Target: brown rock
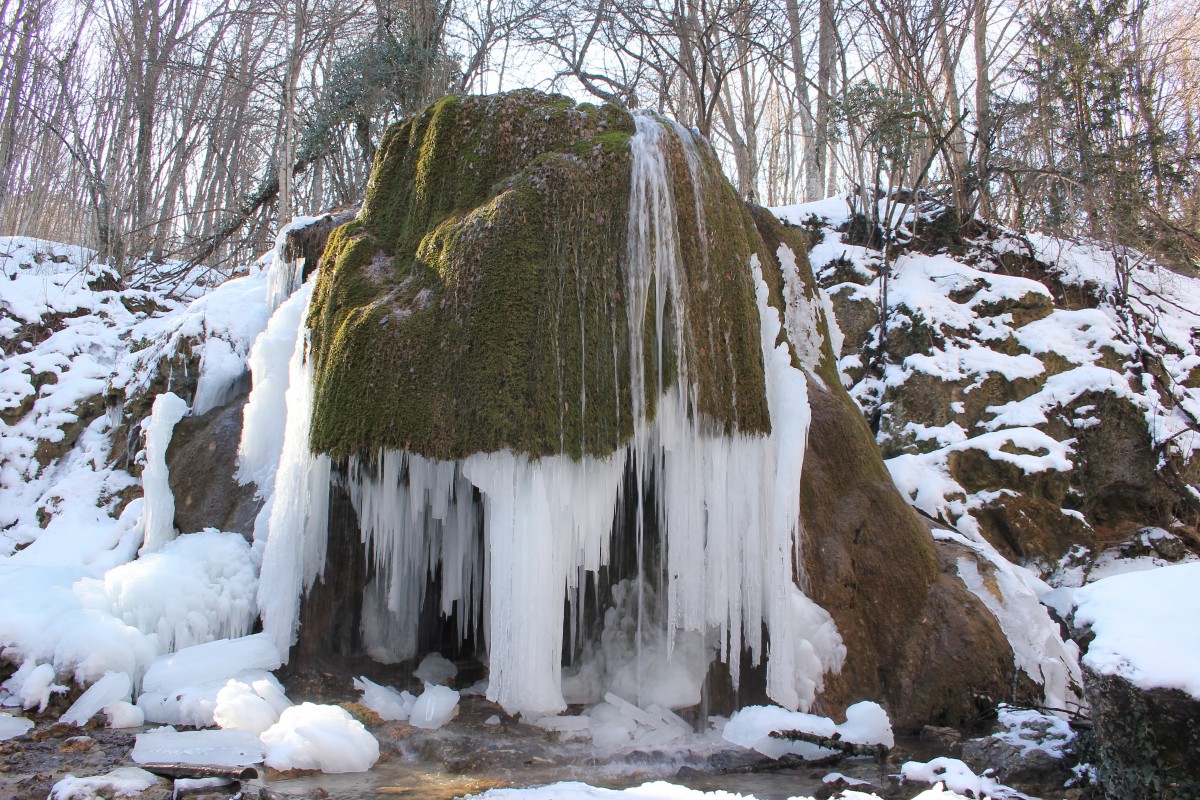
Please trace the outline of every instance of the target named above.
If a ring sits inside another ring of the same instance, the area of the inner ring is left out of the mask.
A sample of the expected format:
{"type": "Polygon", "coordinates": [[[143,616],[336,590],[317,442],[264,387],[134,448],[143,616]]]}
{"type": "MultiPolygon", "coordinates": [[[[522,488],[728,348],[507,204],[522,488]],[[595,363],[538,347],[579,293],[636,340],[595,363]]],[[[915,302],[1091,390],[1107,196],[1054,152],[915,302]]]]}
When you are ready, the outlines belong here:
{"type": "Polygon", "coordinates": [[[968,723],[1008,694],[1014,667],[1011,649],[993,616],[958,579],[952,560],[943,564],[928,529],[896,491],[862,416],[844,392],[810,382],[809,397],[813,413],[802,481],[802,520],[807,533],[804,556],[810,596],[833,615],[849,654],[841,674],[827,677],[825,693],[817,700],[820,713],[835,713],[839,707],[868,697],[884,703],[897,730],[917,731],[925,724],[958,725],[968,723]]]}
{"type": "Polygon", "coordinates": [[[176,512],[175,525],[182,532],[194,532],[210,527],[249,535],[253,533],[254,520],[263,503],[255,498],[255,485],[239,486],[236,480],[237,450],[241,435],[243,409],[249,395],[243,395],[234,401],[198,417],[185,417],[176,425],[167,454],[170,485],[175,497],[176,512]]]}

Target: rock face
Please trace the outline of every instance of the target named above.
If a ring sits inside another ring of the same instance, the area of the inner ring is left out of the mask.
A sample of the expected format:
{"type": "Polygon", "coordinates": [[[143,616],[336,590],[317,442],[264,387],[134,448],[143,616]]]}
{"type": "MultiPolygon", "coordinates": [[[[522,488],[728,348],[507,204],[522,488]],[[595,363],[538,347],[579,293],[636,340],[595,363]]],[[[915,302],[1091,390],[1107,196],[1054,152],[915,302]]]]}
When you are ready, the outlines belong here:
{"type": "Polygon", "coordinates": [[[1086,695],[1091,707],[1096,734],[1100,786],[1110,800],[1189,800],[1200,795],[1200,701],[1177,689],[1142,690],[1120,676],[1101,674],[1085,668],[1084,673],[1086,695]]]}
{"type": "Polygon", "coordinates": [[[1200,283],[1148,267],[1132,267],[1131,289],[1122,290],[1120,265],[1096,247],[956,223],[952,210],[938,209],[911,224],[886,264],[866,219],[830,202],[797,207],[791,218],[816,230],[813,270],[829,295],[846,342],[838,355],[847,387],[864,409],[891,469],[912,478],[904,489],[919,507],[949,524],[980,534],[1009,558],[1047,576],[1074,545],[1096,550],[1099,544],[1120,539],[1142,525],[1170,526],[1176,517],[1193,520],[1198,509],[1187,487],[1200,477],[1194,445],[1200,396],[1189,384],[1197,330],[1191,321],[1159,325],[1200,298],[1200,283]],[[918,475],[941,477],[941,491],[920,491],[918,475]]]}
{"type": "Polygon", "coordinates": [[[253,533],[255,519],[263,503],[255,498],[254,484],[239,485],[235,478],[238,446],[242,431],[242,414],[246,399],[244,393],[240,398],[198,417],[186,417],[176,424],[167,455],[170,485],[175,501],[175,527],[182,532],[189,533],[212,527],[225,531],[242,533],[248,537],[253,533]]]}
{"type": "MultiPolygon", "coordinates": [[[[678,381],[676,347],[683,349],[697,413],[720,433],[759,434],[769,431],[750,260],[761,264],[773,307],[792,314],[779,338],[790,343],[796,365],[807,370],[811,419],[801,487],[802,559],[793,566],[807,594],[832,614],[847,651],[840,673],[828,675],[817,707],[831,713],[865,696],[885,701],[899,729],[966,722],[1013,691],[1013,654],[993,616],[964,586],[891,482],[869,428],[838,380],[817,288],[807,263],[805,233],[739,201],[709,153],[678,134],[665,149],[679,229],[702,232],[678,237],[685,284],[652,287],[641,341],[629,341],[630,206],[633,122],[623,110],[576,105],[561,97],[522,92],[488,98],[448,99],[387,131],[361,217],[331,234],[308,315],[316,374],[311,447],[334,458],[335,474],[382,450],[404,449],[437,460],[506,449],[536,457],[608,457],[634,436],[636,399],[651,418],[660,393],[678,381]],[[633,346],[647,353],[646,397],[634,398],[628,379],[633,346]],[[679,308],[655,293],[678,292],[685,304],[679,308]]],[[[293,666],[325,666],[328,651],[361,658],[366,645],[354,631],[365,612],[359,593],[377,578],[378,559],[363,558],[354,508],[334,491],[325,573],[305,600],[293,666]]],[[[761,698],[762,672],[746,669],[736,703],[761,698]]],[[[441,636],[436,603],[425,603],[421,638],[441,636]]],[[[594,614],[609,600],[607,588],[586,602],[594,614]]],[[[615,562],[600,578],[614,581],[623,574],[615,562]]],[[[716,670],[709,689],[729,679],[716,670]]],[[[612,543],[620,551],[620,513],[612,543]]]]}

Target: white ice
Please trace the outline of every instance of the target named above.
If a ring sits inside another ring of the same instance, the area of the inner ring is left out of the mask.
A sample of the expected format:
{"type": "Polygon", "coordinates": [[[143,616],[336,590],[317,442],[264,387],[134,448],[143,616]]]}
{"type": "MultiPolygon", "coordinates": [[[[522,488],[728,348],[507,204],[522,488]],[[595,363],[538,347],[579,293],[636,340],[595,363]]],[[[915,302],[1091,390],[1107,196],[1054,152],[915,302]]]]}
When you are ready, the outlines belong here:
{"type": "Polygon", "coordinates": [[[387,721],[407,721],[411,715],[416,698],[409,691],[399,691],[392,687],[380,685],[364,677],[353,679],[353,687],[362,692],[361,703],[376,713],[383,719],[387,721]]]}
{"type": "Polygon", "coordinates": [[[317,769],[327,773],[343,773],[362,772],[371,768],[379,758],[379,743],[363,726],[341,707],[304,703],[284,710],[277,723],[263,732],[260,738],[266,750],[265,762],[267,766],[280,771],[295,769],[317,769]]]}
{"type": "Polygon", "coordinates": [[[108,672],[83,693],[60,718],[60,722],[78,726],[83,726],[95,715],[107,707],[120,702],[128,702],[131,698],[133,686],[129,675],[123,672],[108,672]]]}
{"type": "Polygon", "coordinates": [[[427,682],[423,691],[413,703],[408,721],[412,726],[425,729],[439,729],[457,714],[457,707],[459,700],[459,693],[452,689],[427,682]]]}
{"type": "Polygon", "coordinates": [[[101,776],[78,778],[70,773],[54,784],[48,800],[92,800],[103,797],[128,798],[135,797],[160,782],[158,776],[137,767],[119,767],[101,776]]]}
{"type": "Polygon", "coordinates": [[[14,716],[6,712],[0,712],[0,741],[5,741],[22,735],[32,729],[35,725],[33,721],[23,717],[18,716],[14,716]]]}
{"type": "Polygon", "coordinates": [[[253,733],[236,729],[218,730],[176,731],[174,727],[167,726],[150,730],[137,735],[130,758],[138,764],[173,764],[239,767],[252,765],[263,762],[263,746],[253,733]]]}

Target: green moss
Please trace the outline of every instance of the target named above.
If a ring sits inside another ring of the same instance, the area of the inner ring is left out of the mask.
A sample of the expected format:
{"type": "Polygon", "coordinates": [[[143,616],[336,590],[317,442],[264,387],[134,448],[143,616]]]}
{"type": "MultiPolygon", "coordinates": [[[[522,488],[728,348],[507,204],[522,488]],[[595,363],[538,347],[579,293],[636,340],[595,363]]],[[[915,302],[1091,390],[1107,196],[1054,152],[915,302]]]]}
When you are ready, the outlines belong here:
{"type": "MultiPolygon", "coordinates": [[[[316,386],[311,441],[315,451],[339,455],[381,448],[404,448],[444,460],[508,448],[532,455],[609,455],[632,436],[625,270],[633,119],[614,106],[576,106],[566,98],[522,91],[490,97],[446,99],[388,129],[381,143],[361,217],[330,236],[308,318],[316,386]]],[[[680,236],[686,278],[680,289],[687,320],[661,319],[664,343],[683,325],[690,382],[698,386],[699,410],[730,432],[769,430],[753,287],[746,264],[761,244],[753,220],[706,151],[698,194],[694,192],[683,151],[676,143],[670,150],[681,231],[696,231],[698,196],[706,234],[680,236]]],[[[641,343],[649,372],[656,363],[657,328],[651,317],[641,343]]],[[[648,388],[675,383],[675,353],[667,349],[663,375],[647,374],[648,388]]],[[[649,389],[647,411],[654,414],[657,391],[649,389]]]]}

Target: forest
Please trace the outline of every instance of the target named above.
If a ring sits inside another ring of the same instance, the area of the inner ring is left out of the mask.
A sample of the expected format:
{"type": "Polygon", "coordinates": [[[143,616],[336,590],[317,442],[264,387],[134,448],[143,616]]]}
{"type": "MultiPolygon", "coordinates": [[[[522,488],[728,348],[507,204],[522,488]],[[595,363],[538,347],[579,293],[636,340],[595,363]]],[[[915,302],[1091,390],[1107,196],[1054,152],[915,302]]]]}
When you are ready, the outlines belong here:
{"type": "Polygon", "coordinates": [[[446,94],[475,94],[531,86],[591,101],[658,110],[709,138],[743,199],[772,207],[840,193],[903,190],[909,200],[940,203],[965,221],[1086,238],[1120,248],[1121,258],[1193,266],[1200,257],[1200,199],[1193,190],[1200,165],[1200,7],[1172,0],[352,0],[3,0],[0,12],[0,232],[86,245],[132,280],[149,264],[204,265],[225,274],[263,250],[291,216],[360,203],[384,127],[446,94]]]}

